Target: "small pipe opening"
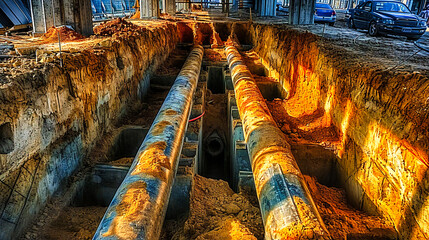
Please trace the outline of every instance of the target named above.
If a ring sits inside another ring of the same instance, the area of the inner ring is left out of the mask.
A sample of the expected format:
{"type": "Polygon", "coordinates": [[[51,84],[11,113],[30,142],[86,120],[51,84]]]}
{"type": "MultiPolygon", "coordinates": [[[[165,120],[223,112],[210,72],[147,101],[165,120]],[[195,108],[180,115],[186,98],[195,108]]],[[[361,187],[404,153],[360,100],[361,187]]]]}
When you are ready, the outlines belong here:
{"type": "Polygon", "coordinates": [[[5,123],[0,126],[0,154],[7,154],[13,151],[14,147],[13,137],[13,133],[11,123],[5,123]]]}

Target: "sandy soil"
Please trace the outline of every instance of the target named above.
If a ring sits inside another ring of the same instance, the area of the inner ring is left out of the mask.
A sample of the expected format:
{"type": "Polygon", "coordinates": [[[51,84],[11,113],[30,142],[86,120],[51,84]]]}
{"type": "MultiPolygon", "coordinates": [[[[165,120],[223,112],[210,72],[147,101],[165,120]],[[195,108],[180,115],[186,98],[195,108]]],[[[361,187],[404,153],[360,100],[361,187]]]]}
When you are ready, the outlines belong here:
{"type": "Polygon", "coordinates": [[[109,162],[109,164],[117,166],[130,166],[132,163],[134,159],[134,157],[125,157],[123,158],[122,158],[109,162]]]}
{"type": "Polygon", "coordinates": [[[184,64],[189,53],[189,51],[177,48],[173,50],[173,51],[163,64],[156,69],[156,74],[159,75],[172,75],[177,76],[179,73],[184,64]]]}
{"type": "Polygon", "coordinates": [[[207,239],[225,240],[240,239],[263,239],[263,225],[259,209],[258,207],[253,205],[244,194],[238,194],[233,192],[229,187],[226,181],[210,179],[197,175],[194,178],[193,188],[191,193],[190,208],[189,216],[185,222],[183,218],[174,224],[165,224],[162,239],[200,239],[198,240],[207,239]]]}
{"type": "Polygon", "coordinates": [[[355,209],[348,205],[345,192],[343,189],[325,186],[320,184],[313,178],[309,176],[305,176],[305,179],[321,216],[333,239],[348,239],[353,236],[360,236],[359,239],[395,239],[396,235],[392,225],[387,221],[377,216],[371,216],[361,211],[355,209]]]}
{"type": "Polygon", "coordinates": [[[85,38],[85,37],[71,29],[64,26],[58,28],[54,27],[49,28],[47,32],[39,38],[44,43],[51,43],[58,42],[58,41],[60,37],[61,42],[67,42],[80,40],[85,38]]]}
{"type": "Polygon", "coordinates": [[[314,113],[300,118],[295,118],[289,115],[286,110],[285,105],[287,101],[280,99],[275,99],[272,101],[267,101],[268,107],[278,126],[285,134],[289,143],[306,142],[318,143],[326,147],[330,146],[335,149],[340,140],[340,136],[338,131],[328,118],[327,120],[326,118],[324,110],[320,109],[314,113]]]}
{"type": "Polygon", "coordinates": [[[91,207],[68,207],[64,208],[60,215],[42,232],[39,239],[53,240],[60,239],[65,239],[88,240],[92,239],[103,216],[107,208],[105,207],[89,206],[91,207]]]}
{"type": "Polygon", "coordinates": [[[219,61],[226,61],[226,56],[224,51],[223,48],[215,48],[213,49],[205,49],[204,52],[204,58],[210,61],[216,62],[219,61]]]}

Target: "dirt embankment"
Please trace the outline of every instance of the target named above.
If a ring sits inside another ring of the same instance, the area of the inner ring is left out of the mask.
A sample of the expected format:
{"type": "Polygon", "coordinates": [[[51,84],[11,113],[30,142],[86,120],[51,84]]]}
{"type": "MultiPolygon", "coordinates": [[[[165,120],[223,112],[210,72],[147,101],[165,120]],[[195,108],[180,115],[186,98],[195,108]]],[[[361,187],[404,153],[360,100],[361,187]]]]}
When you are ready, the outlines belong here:
{"type": "Polygon", "coordinates": [[[293,117],[291,125],[279,124],[285,132],[292,131],[297,128],[298,137],[300,133],[320,131],[333,132],[316,140],[322,145],[338,137],[336,147],[339,165],[343,170],[341,179],[348,179],[340,183],[350,190],[354,196],[365,196],[357,202],[366,211],[381,212],[383,216],[391,220],[404,239],[420,239],[429,234],[429,219],[424,217],[429,211],[427,184],[429,175],[426,174],[429,164],[429,121],[427,121],[429,114],[429,85],[427,63],[417,62],[418,66],[406,62],[400,67],[395,67],[398,58],[393,51],[366,49],[348,48],[307,31],[283,26],[277,27],[255,24],[252,29],[254,49],[267,65],[269,75],[278,79],[285,93],[285,101],[272,107],[281,106],[285,116],[293,117]],[[333,125],[338,134],[328,129],[333,125]],[[372,52],[376,55],[365,54],[372,52]]]}

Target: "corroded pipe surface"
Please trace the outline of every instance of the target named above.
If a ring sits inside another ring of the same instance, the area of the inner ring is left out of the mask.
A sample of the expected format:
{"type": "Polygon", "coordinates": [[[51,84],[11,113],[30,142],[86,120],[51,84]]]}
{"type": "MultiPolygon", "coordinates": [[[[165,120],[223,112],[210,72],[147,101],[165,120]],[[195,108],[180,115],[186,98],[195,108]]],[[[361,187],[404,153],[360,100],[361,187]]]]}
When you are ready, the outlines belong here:
{"type": "Polygon", "coordinates": [[[186,129],[193,97],[197,84],[204,50],[200,45],[192,50],[166,98],[138,152],[128,173],[115,195],[99,226],[93,239],[158,239],[166,211],[171,190],[186,129]]]}
{"type": "Polygon", "coordinates": [[[330,239],[329,235],[319,215],[306,186],[301,173],[291,152],[290,147],[281,131],[277,126],[251,73],[244,63],[240,54],[235,47],[229,46],[225,49],[232,77],[237,105],[242,121],[256,187],[265,229],[265,239],[330,239]]]}

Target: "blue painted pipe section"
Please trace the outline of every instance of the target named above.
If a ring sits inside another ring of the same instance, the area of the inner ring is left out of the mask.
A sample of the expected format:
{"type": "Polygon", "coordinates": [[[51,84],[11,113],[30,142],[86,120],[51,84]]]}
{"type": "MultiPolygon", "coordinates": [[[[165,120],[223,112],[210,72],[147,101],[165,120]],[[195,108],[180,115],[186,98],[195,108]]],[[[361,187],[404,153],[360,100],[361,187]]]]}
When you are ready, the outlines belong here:
{"type": "Polygon", "coordinates": [[[160,234],[178,164],[182,145],[190,113],[193,97],[197,84],[204,50],[200,45],[192,50],[166,98],[137,154],[127,175],[118,189],[95,234],[93,239],[117,240],[130,239],[158,239],[160,234]]]}

